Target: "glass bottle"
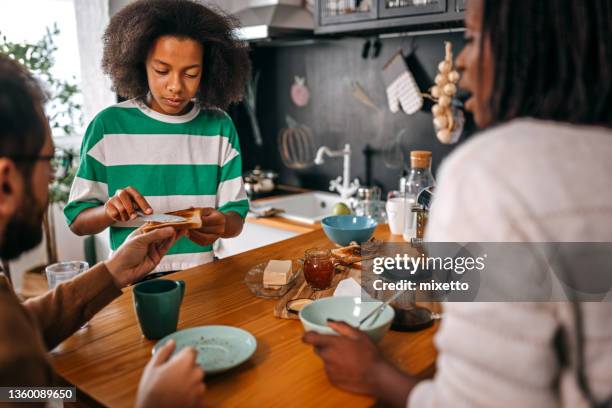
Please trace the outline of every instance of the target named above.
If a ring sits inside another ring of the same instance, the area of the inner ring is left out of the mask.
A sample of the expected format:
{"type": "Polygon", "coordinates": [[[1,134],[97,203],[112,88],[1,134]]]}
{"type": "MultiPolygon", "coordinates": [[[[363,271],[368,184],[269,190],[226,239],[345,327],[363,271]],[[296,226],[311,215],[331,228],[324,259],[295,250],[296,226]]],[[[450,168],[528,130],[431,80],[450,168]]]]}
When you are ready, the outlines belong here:
{"type": "Polygon", "coordinates": [[[432,151],[418,151],[411,151],[410,155],[411,169],[404,188],[406,200],[405,207],[405,217],[403,237],[405,241],[409,242],[416,237],[417,222],[416,221],[416,213],[410,210],[417,202],[417,195],[424,189],[431,186],[435,186],[435,181],[431,172],[432,151]]]}

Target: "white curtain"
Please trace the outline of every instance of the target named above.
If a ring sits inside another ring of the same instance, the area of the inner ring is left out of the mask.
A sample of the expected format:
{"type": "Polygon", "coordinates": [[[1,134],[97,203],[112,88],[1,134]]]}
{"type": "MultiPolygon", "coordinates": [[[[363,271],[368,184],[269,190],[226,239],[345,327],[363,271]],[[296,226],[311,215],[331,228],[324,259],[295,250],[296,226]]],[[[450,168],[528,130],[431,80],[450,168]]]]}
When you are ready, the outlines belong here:
{"type": "Polygon", "coordinates": [[[226,12],[231,14],[247,6],[251,0],[203,0],[203,4],[213,4],[219,7],[226,12]]]}
{"type": "Polygon", "coordinates": [[[82,82],[81,86],[84,100],[84,118],[86,125],[101,110],[117,102],[116,97],[112,91],[110,79],[103,74],[101,68],[102,48],[103,50],[102,37],[103,33],[109,21],[109,0],[74,0],[75,11],[77,23],[77,31],[80,59],[82,82]]]}

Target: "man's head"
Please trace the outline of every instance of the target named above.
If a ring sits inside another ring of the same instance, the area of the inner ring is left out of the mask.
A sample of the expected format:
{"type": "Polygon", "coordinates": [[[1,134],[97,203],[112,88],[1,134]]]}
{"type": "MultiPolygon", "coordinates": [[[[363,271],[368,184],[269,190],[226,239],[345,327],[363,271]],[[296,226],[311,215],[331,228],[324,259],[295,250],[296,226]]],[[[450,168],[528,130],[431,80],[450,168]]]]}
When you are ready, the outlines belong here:
{"type": "Polygon", "coordinates": [[[42,239],[42,219],[48,204],[48,185],[52,177],[52,172],[50,160],[54,151],[49,126],[43,111],[45,95],[37,82],[25,68],[5,55],[0,54],[0,257],[7,259],[15,258],[23,252],[36,246],[42,239]]]}

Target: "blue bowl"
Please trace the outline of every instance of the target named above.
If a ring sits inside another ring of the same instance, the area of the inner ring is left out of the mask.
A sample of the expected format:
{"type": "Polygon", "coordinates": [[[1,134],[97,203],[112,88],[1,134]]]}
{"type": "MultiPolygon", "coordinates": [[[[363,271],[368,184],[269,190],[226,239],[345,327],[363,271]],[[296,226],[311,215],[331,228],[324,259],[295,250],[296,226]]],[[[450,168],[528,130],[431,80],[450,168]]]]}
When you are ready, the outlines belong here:
{"type": "Polygon", "coordinates": [[[353,241],[360,243],[368,241],[372,235],[378,224],[375,220],[368,216],[339,215],[326,217],[321,220],[321,224],[325,233],[330,240],[341,246],[349,245],[353,241]]]}

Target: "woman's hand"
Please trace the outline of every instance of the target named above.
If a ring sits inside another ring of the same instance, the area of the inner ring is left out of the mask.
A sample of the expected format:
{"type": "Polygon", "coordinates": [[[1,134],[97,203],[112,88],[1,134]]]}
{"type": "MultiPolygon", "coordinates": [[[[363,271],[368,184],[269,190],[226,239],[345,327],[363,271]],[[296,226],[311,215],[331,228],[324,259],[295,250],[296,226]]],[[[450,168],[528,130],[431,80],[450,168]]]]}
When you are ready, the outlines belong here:
{"type": "Polygon", "coordinates": [[[374,373],[379,365],[385,363],[378,349],[366,334],[343,322],[334,322],[328,319],[328,326],[341,335],[324,335],[313,332],[307,332],[303,337],[303,341],[314,346],[315,353],[321,357],[325,365],[325,370],[332,384],[342,389],[359,394],[376,395],[376,386],[374,373]]]}
{"type": "Polygon", "coordinates": [[[225,233],[226,225],[226,215],[213,208],[208,207],[201,210],[202,227],[198,229],[190,229],[187,233],[190,240],[202,246],[210,245],[218,239],[225,233]]]}
{"type": "Polygon", "coordinates": [[[324,335],[313,332],[307,332],[303,337],[304,342],[314,346],[315,353],[321,357],[324,363],[326,373],[331,383],[341,389],[355,393],[368,395],[383,401],[391,406],[404,407],[408,396],[412,388],[416,383],[414,379],[400,371],[384,359],[376,346],[365,333],[345,323],[328,320],[328,325],[340,335],[324,335]]]}
{"type": "Polygon", "coordinates": [[[179,353],[171,357],[175,347],[175,342],[171,340],[158,350],[146,366],[140,381],[137,398],[136,407],[142,408],[151,407],[169,408],[184,407],[195,407],[202,406],[204,402],[205,385],[203,380],[204,372],[196,361],[197,351],[190,347],[182,349],[179,353]]]}
{"type": "Polygon", "coordinates": [[[163,257],[180,236],[184,235],[184,232],[177,232],[173,227],[168,227],[145,233],[142,232],[142,228],[138,229],[128,236],[126,240],[113,254],[105,263],[114,280],[117,287],[121,288],[140,279],[153,270],[159,263],[163,257]]]}
{"type": "Polygon", "coordinates": [[[135,219],[137,216],[136,211],[139,209],[146,214],[152,214],[153,210],[146,200],[135,188],[129,186],[124,189],[120,189],[116,191],[114,196],[109,199],[104,205],[104,208],[107,216],[114,222],[126,222],[135,219]]]}

